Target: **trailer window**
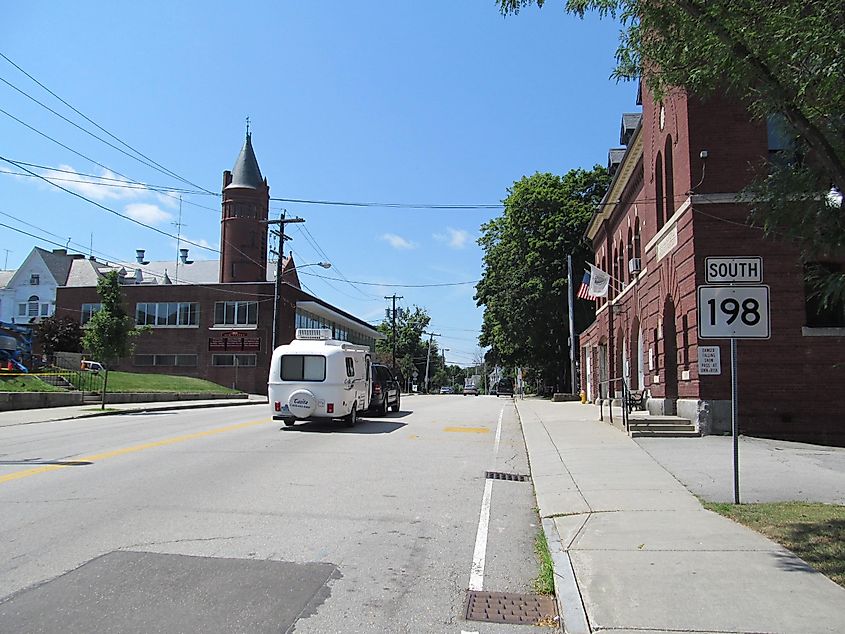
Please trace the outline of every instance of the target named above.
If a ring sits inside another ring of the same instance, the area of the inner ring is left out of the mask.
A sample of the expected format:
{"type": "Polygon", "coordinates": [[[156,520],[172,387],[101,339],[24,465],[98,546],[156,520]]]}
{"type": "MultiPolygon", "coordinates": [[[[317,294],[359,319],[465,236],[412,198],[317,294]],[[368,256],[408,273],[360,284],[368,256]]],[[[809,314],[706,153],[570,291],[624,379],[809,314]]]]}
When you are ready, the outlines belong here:
{"type": "Polygon", "coordinates": [[[346,357],[345,361],[346,363],[346,372],[348,377],[354,377],[355,373],[354,366],[354,360],[350,357],[346,357]]]}
{"type": "Polygon", "coordinates": [[[319,355],[283,355],[281,359],[281,379],[285,381],[324,381],[326,377],[326,357],[319,355]]]}

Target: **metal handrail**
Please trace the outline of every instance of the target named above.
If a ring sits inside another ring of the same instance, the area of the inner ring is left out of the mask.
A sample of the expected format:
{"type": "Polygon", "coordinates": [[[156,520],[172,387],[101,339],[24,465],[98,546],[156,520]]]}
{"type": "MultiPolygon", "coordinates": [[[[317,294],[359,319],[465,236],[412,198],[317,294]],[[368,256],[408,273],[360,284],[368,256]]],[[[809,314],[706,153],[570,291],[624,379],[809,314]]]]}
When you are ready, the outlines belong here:
{"type": "MultiPolygon", "coordinates": [[[[622,414],[623,426],[627,434],[630,430],[629,426],[628,405],[630,393],[630,389],[624,377],[616,377],[603,381],[599,381],[600,386],[605,384],[608,386],[609,414],[609,421],[611,425],[613,424],[612,405],[613,398],[611,395],[611,385],[621,381],[622,389],[622,414]]],[[[603,399],[599,399],[600,409],[600,420],[603,421],[603,399]]]]}

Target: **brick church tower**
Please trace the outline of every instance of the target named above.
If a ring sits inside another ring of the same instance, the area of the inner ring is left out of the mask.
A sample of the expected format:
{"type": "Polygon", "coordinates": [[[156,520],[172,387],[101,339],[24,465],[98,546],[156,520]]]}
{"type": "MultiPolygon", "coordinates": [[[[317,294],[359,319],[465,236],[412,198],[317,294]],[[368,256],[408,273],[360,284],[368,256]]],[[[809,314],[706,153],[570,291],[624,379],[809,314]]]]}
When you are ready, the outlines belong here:
{"type": "Polygon", "coordinates": [[[223,283],[242,282],[266,282],[267,250],[267,225],[269,202],[269,188],[266,178],[262,177],[251,141],[251,134],[247,132],[245,142],[231,172],[227,170],[223,174],[221,234],[221,252],[219,282],[223,283]]]}

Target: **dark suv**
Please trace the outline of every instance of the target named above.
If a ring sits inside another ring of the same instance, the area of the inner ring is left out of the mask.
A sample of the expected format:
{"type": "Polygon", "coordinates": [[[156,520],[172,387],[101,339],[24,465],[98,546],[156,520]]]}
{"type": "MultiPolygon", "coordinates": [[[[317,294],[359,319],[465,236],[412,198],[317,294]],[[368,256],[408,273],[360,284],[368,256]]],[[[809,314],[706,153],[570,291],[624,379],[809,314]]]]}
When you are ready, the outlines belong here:
{"type": "Polygon", "coordinates": [[[504,378],[499,380],[495,388],[495,393],[497,396],[501,395],[510,396],[514,396],[514,388],[512,379],[504,378]]]}
{"type": "Polygon", "coordinates": [[[400,411],[400,389],[399,384],[388,366],[377,364],[372,364],[373,375],[372,390],[369,410],[380,416],[386,415],[388,407],[394,412],[400,411]]]}

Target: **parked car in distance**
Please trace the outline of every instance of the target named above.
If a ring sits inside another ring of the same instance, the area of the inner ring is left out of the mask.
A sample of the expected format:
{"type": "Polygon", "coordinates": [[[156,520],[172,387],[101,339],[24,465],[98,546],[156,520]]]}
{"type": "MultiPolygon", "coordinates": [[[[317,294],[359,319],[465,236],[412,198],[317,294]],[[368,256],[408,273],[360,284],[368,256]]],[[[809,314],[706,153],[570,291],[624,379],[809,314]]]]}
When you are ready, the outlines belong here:
{"type": "Polygon", "coordinates": [[[464,396],[468,395],[472,395],[476,396],[480,395],[477,387],[473,385],[466,385],[463,390],[463,394],[464,396]]]}
{"type": "Polygon", "coordinates": [[[372,391],[369,410],[379,416],[385,416],[389,407],[394,412],[400,411],[400,389],[399,384],[389,367],[381,364],[373,364],[373,380],[372,391]]]}
{"type": "Polygon", "coordinates": [[[454,390],[452,387],[448,386],[444,386],[440,388],[440,394],[454,394],[454,390]]]}
{"type": "Polygon", "coordinates": [[[499,380],[495,387],[495,395],[497,396],[501,395],[510,396],[514,396],[514,389],[513,380],[509,378],[505,378],[499,380]]]}

